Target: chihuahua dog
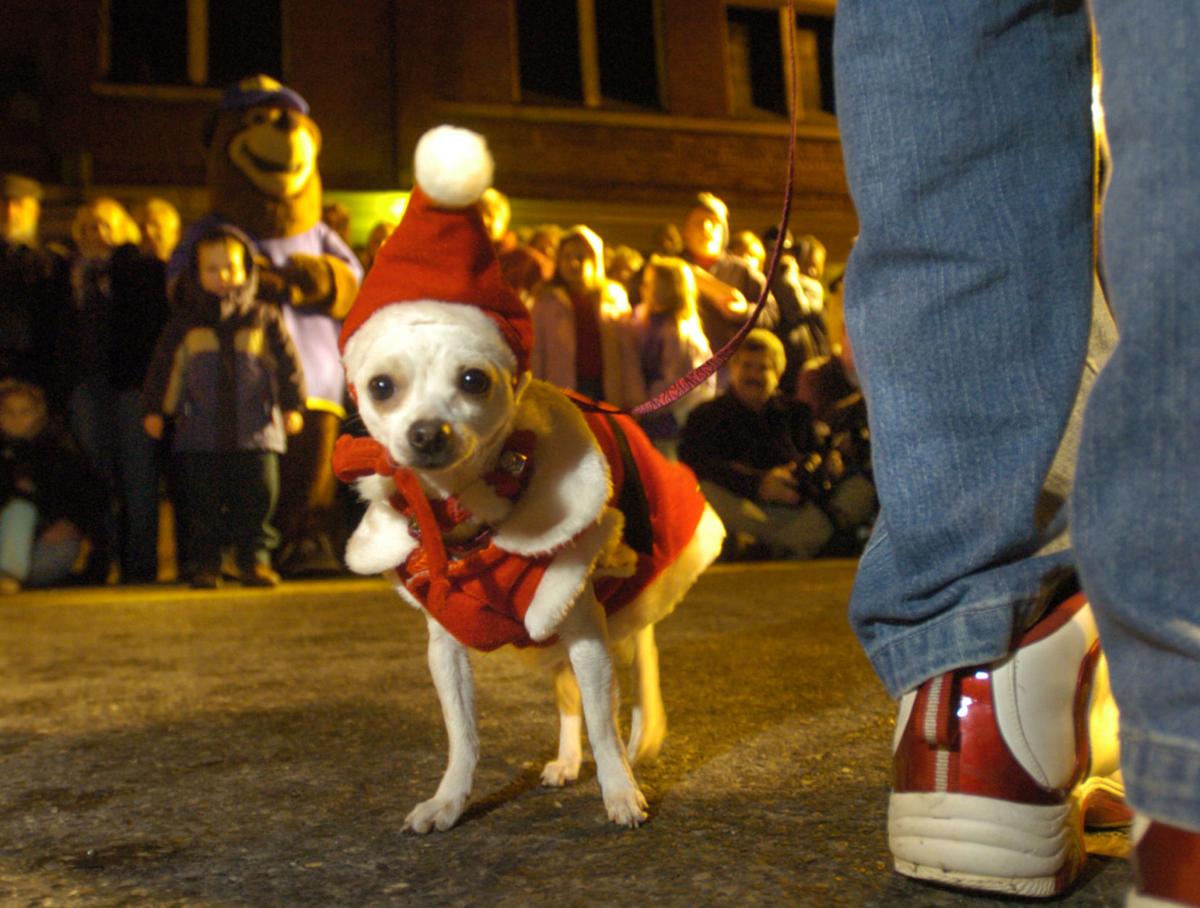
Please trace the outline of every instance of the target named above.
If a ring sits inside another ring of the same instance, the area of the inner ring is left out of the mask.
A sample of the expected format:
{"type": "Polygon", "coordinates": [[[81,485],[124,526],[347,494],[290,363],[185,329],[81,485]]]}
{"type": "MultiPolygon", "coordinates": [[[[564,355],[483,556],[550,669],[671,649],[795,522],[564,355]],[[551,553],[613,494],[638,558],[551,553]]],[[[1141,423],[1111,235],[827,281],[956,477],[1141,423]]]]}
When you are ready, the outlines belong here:
{"type": "Polygon", "coordinates": [[[553,669],[560,728],[557,756],[541,772],[544,785],[563,786],[578,777],[582,725],[585,721],[604,803],[612,822],[633,828],[646,819],[646,804],[630,765],[656,757],[666,730],[653,625],[669,613],[720,551],[725,532],[687,467],[663,459],[629,417],[581,404],[558,388],[530,376],[528,312],[504,283],[474,202],[490,182],[491,162],[480,136],[443,126],[423,138],[417,149],[417,184],[402,221],[383,247],[342,330],[343,366],[369,438],[340,438],[334,459],[338,477],[354,483],[368,506],[347,547],[346,562],[356,573],[388,575],[403,598],[426,614],[429,633],[429,664],[449,734],[449,762],[435,794],[408,813],[404,828],[421,833],[453,827],[467,803],[479,754],[469,649],[489,651],[512,644],[553,669]],[[636,681],[629,746],[624,746],[615,715],[614,649],[630,653],[636,681]],[[462,173],[482,172],[464,191],[462,173]]]}
{"type": "MultiPolygon", "coordinates": [[[[446,720],[450,747],[449,763],[437,793],[408,814],[405,827],[417,832],[450,828],[463,813],[480,751],[473,712],[473,684],[467,646],[487,650],[506,643],[539,644],[537,656],[556,667],[555,688],[560,717],[559,753],[541,773],[544,784],[560,787],[577,778],[581,761],[581,719],[585,719],[606,809],[613,822],[636,827],[645,817],[645,802],[629,766],[656,757],[666,729],[652,623],[665,615],[720,550],[724,528],[704,504],[689,538],[673,560],[642,592],[610,615],[597,597],[597,583],[609,594],[637,577],[639,555],[621,540],[628,516],[612,505],[612,470],[583,413],[563,392],[524,373],[519,377],[489,318],[463,306],[448,325],[443,304],[410,303],[381,312],[357,335],[346,357],[347,372],[357,392],[362,420],[384,456],[384,471],[358,477],[356,486],[369,505],[347,548],[347,564],[358,573],[395,572],[399,594],[428,614],[430,667],[446,720]],[[487,614],[476,631],[444,605],[430,605],[421,565],[409,561],[422,545],[423,528],[415,535],[407,501],[397,508],[397,484],[391,465],[411,471],[426,499],[452,502],[467,518],[443,531],[450,573],[460,566],[474,578],[479,562],[499,552],[537,565],[536,585],[507,618],[502,603],[479,602],[487,614]],[[629,746],[624,749],[612,706],[615,694],[612,645],[631,639],[636,689],[629,746]],[[528,471],[528,482],[515,499],[486,478],[497,473],[509,478],[528,471]],[[508,441],[516,435],[525,442],[519,455],[508,441]]],[[[627,443],[649,447],[629,424],[620,427],[627,443]]]]}

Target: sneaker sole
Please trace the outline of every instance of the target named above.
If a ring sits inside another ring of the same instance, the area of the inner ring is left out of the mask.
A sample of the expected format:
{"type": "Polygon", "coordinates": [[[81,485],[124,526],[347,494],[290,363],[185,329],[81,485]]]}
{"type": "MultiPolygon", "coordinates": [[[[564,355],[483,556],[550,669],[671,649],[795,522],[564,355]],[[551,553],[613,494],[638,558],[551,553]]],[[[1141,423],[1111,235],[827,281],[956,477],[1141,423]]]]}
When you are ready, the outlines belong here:
{"type": "Polygon", "coordinates": [[[1032,805],[957,793],[894,793],[889,800],[888,837],[896,871],[909,877],[956,888],[1028,897],[1049,897],[1065,891],[1079,874],[1085,858],[1081,813],[1078,798],[1061,805],[1032,805]]]}

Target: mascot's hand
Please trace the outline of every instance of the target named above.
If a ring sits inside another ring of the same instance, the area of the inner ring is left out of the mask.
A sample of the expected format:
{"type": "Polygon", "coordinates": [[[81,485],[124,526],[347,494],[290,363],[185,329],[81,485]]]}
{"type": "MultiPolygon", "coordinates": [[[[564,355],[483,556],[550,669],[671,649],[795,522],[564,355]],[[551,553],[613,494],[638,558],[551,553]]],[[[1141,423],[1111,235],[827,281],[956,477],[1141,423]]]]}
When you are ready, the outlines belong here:
{"type": "Polygon", "coordinates": [[[292,293],[290,302],[295,306],[328,306],[332,300],[335,289],[334,278],[330,267],[323,257],[300,254],[296,254],[291,256],[280,272],[290,285],[292,293]]]}

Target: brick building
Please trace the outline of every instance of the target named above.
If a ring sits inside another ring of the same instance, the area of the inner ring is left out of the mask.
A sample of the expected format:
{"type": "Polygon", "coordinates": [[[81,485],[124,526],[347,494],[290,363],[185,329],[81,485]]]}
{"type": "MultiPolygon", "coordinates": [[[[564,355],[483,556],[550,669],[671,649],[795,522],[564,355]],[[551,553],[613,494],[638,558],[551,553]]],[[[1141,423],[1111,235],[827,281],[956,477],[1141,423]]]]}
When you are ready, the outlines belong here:
{"type": "MultiPolygon", "coordinates": [[[[155,0],[5,0],[0,11],[0,168],[29,172],[49,184],[48,220],[53,227],[85,195],[105,192],[130,201],[153,192],[176,200],[187,219],[204,211],[202,127],[223,86],[252,71],[269,72],[305,95],[325,137],[320,163],[327,190],[354,210],[356,238],[368,231],[369,200],[409,188],[411,150],[422,130],[444,121],[485,133],[497,160],[497,186],[512,196],[517,224],[590,222],[607,238],[645,245],[659,224],[679,220],[696,190],[712,190],[730,203],[735,228],[762,229],[777,220],[785,177],[789,64],[782,47],[790,23],[783,0],[358,0],[155,0]]],[[[796,0],[800,119],[792,229],[823,236],[834,260],[844,257],[856,225],[843,174],[830,71],[833,0],[796,0]]]]}

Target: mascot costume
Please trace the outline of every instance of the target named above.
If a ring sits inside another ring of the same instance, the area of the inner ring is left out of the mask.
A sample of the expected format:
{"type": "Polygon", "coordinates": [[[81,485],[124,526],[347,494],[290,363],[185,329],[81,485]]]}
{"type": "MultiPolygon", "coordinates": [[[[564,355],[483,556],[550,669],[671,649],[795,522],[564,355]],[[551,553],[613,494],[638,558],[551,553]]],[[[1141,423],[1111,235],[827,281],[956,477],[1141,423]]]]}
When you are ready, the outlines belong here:
{"type": "Polygon", "coordinates": [[[330,458],[344,410],[344,381],[338,346],[340,320],[352,305],[363,273],[359,261],[344,241],[322,221],[322,185],[316,163],[322,136],[302,96],[267,76],[257,74],[228,89],[205,132],[210,213],[190,228],[171,258],[167,275],[172,280],[187,268],[195,239],[221,224],[231,224],[249,235],[255,244],[260,268],[260,297],[278,304],[301,359],[308,391],[302,434],[292,439],[281,463],[281,495],[276,520],[284,543],[276,564],[284,575],[337,569],[342,533],[330,458]]]}

